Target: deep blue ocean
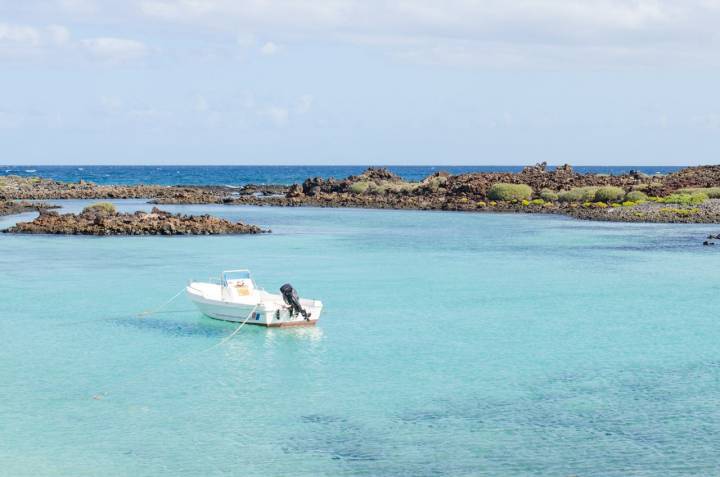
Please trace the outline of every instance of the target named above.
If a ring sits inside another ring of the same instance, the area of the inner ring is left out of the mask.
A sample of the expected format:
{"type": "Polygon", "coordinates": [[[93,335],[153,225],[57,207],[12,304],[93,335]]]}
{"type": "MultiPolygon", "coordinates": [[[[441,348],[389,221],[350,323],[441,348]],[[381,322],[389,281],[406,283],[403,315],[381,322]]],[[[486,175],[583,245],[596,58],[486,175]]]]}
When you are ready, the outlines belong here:
{"type": "MultiPolygon", "coordinates": [[[[306,165],[300,166],[122,166],[113,165],[71,166],[32,165],[34,166],[14,165],[12,166],[0,166],[0,175],[38,176],[63,181],[75,182],[82,179],[100,184],[135,184],[184,185],[223,185],[238,186],[251,183],[258,184],[285,184],[300,183],[309,177],[342,178],[360,173],[368,167],[363,165],[323,166],[306,165]]],[[[474,172],[520,172],[524,166],[386,166],[392,171],[407,180],[420,180],[437,171],[445,171],[455,174],[474,172]]],[[[682,168],[675,166],[633,166],[579,166],[574,169],[580,173],[622,174],[632,170],[637,170],[647,174],[667,174],[682,168]]]]}

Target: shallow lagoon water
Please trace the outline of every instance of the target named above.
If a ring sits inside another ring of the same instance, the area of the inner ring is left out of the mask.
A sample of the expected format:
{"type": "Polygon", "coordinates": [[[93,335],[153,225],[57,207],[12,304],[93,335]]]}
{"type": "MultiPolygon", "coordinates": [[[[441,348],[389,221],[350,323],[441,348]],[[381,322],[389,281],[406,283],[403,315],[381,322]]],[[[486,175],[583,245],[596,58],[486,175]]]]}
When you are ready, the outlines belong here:
{"type": "MultiPolygon", "coordinates": [[[[272,228],[271,235],[227,237],[138,237],[112,238],[0,235],[0,333],[0,467],[2,475],[247,475],[708,475],[718,471],[720,456],[720,251],[700,246],[706,234],[720,232],[717,226],[593,223],[552,216],[336,209],[205,206],[163,206],[172,211],[215,214],[272,228]],[[250,267],[260,285],[273,290],[289,280],[302,295],[323,300],[326,308],[317,328],[276,330],[246,327],[227,344],[202,352],[232,332],[235,326],[203,318],[181,297],[164,313],[141,319],[130,315],[157,306],[178,292],[189,278],[216,276],[222,269],[250,267]]],[[[128,210],[151,207],[138,201],[118,202],[128,210]]],[[[85,202],[63,202],[68,210],[81,209],[85,202]]]]}

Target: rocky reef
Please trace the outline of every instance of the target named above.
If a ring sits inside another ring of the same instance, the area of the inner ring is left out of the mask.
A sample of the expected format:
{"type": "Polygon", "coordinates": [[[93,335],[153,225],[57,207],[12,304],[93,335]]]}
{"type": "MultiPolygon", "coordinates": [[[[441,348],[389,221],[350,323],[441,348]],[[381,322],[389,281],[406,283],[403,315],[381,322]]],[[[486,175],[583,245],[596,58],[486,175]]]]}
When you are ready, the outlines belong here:
{"type": "Polygon", "coordinates": [[[0,216],[18,214],[22,213],[46,210],[59,207],[45,203],[35,203],[24,201],[0,201],[0,216]]]}
{"type": "Polygon", "coordinates": [[[239,222],[235,223],[224,219],[207,215],[193,216],[174,214],[154,208],[148,213],[140,211],[132,213],[117,213],[111,204],[96,204],[85,209],[79,214],[60,214],[56,212],[43,210],[39,216],[31,222],[22,222],[2,232],[24,234],[53,234],[106,236],[111,235],[209,235],[232,234],[255,234],[268,232],[256,226],[239,222]]]}
{"type": "Polygon", "coordinates": [[[382,208],[487,212],[559,213],[590,220],[720,222],[712,201],[704,208],[691,207],[683,212],[667,212],[668,207],[643,203],[699,188],[707,191],[709,200],[720,198],[720,166],[689,167],[668,175],[648,175],[633,171],[620,175],[586,174],[576,173],[569,164],[549,169],[546,162],[526,167],[520,173],[472,173],[456,175],[440,172],[433,174],[418,182],[408,182],[384,168],[369,168],[361,174],[341,179],[314,177],[294,185],[249,185],[239,188],[208,186],[164,186],[142,185],[102,186],[86,182],[66,183],[38,178],[0,177],[0,199],[105,198],[146,198],[156,204],[208,204],[382,208]],[[711,193],[709,188],[719,188],[711,193]]]}
{"type": "Polygon", "coordinates": [[[627,222],[668,223],[720,223],[720,199],[710,199],[698,205],[684,205],[647,202],[629,207],[597,207],[592,205],[585,207],[576,207],[569,210],[565,213],[577,219],[600,221],[627,222]]]}

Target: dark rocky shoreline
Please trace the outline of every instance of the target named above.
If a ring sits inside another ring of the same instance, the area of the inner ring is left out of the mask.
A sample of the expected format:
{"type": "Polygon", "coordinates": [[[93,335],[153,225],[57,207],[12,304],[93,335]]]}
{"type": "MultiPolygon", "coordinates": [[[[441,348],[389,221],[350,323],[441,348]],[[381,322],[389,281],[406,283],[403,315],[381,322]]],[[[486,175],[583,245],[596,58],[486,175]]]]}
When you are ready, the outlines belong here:
{"type": "Polygon", "coordinates": [[[651,176],[635,172],[621,175],[579,174],[566,164],[550,171],[544,163],[524,168],[521,173],[474,173],[455,175],[438,172],[419,182],[408,182],[384,169],[370,168],[360,175],[339,179],[308,178],[301,184],[285,185],[249,185],[239,188],[208,186],[110,185],[96,185],[88,182],[68,183],[39,178],[26,179],[13,176],[0,177],[0,199],[146,199],[155,204],[213,204],[342,207],[465,211],[481,212],[552,213],[588,220],[642,222],[720,223],[720,200],[710,199],[699,205],[657,203],[681,189],[720,187],[720,166],[689,167],[665,176],[651,176]],[[580,188],[613,188],[624,194],[636,193],[653,200],[631,201],[619,199],[616,203],[597,201],[558,201],[558,194],[580,188]],[[524,199],[493,200],[492,188],[498,184],[529,186],[530,194],[524,199]]]}
{"type": "Polygon", "coordinates": [[[240,234],[255,234],[269,232],[258,227],[239,222],[235,223],[227,220],[207,215],[193,216],[174,214],[154,208],[150,213],[140,211],[133,213],[117,213],[110,204],[99,204],[88,207],[79,214],[59,214],[53,211],[42,210],[39,216],[31,222],[21,222],[3,231],[4,233],[29,234],[93,235],[97,236],[120,235],[215,235],[240,234]]]}

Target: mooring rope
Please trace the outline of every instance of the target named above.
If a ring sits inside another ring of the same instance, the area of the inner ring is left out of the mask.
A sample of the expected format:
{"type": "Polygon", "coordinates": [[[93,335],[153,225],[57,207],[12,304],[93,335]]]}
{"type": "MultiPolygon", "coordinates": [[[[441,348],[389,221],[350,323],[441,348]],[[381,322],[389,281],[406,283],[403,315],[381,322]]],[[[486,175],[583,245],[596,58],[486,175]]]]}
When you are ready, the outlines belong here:
{"type": "Polygon", "coordinates": [[[54,326],[65,326],[104,321],[109,321],[133,318],[144,318],[144,317],[156,314],[183,313],[195,311],[198,310],[185,310],[161,311],[175,300],[185,291],[185,287],[184,287],[171,298],[156,308],[144,311],[139,313],[111,316],[106,316],[101,318],[97,318],[85,320],[79,320],[68,322],[58,323],[54,326]]]}
{"type": "Polygon", "coordinates": [[[249,320],[255,313],[259,305],[259,302],[247,316],[243,322],[229,335],[214,345],[198,352],[198,354],[204,353],[222,345],[227,342],[235,336],[240,330],[249,320]]]}
{"type": "MultiPolygon", "coordinates": [[[[173,361],[181,362],[193,356],[201,354],[223,345],[233,338],[245,325],[255,313],[260,303],[258,303],[234,331],[217,343],[212,346],[199,351],[191,351],[180,356],[176,357],[172,357],[153,364],[143,369],[138,373],[122,381],[120,383],[126,385],[130,382],[146,374],[151,370],[162,364],[173,361]]],[[[142,318],[153,314],[162,313],[160,310],[174,301],[185,289],[184,287],[182,290],[162,305],[156,309],[131,316],[142,318]]],[[[100,400],[107,396],[109,392],[101,392],[92,396],[93,399],[100,400]]],[[[171,311],[166,313],[172,313],[171,311]]]]}
{"type": "Polygon", "coordinates": [[[186,288],[182,287],[179,292],[160,306],[155,309],[147,310],[137,315],[138,317],[142,317],[157,313],[171,303],[176,299],[184,292],[186,288]]]}
{"type": "MultiPolygon", "coordinates": [[[[89,323],[94,323],[108,321],[113,321],[136,318],[143,318],[147,315],[143,315],[136,313],[131,314],[117,315],[91,319],[57,323],[52,326],[66,326],[89,323]]],[[[170,314],[193,313],[198,313],[198,309],[183,309],[181,310],[170,310],[153,312],[152,315],[161,314],[170,314]]]]}

